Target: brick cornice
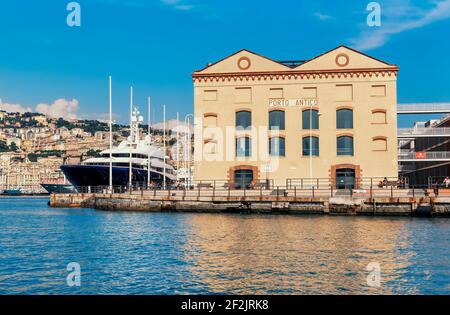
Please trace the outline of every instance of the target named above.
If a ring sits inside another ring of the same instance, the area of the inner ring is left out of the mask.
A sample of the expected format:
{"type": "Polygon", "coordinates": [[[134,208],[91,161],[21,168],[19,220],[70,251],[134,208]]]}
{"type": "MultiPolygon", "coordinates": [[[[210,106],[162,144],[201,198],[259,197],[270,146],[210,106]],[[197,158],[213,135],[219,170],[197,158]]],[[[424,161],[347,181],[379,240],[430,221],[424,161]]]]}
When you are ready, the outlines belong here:
{"type": "Polygon", "coordinates": [[[232,81],[254,81],[256,80],[261,81],[285,79],[308,79],[312,78],[315,79],[330,78],[377,77],[388,77],[397,76],[398,72],[398,67],[393,67],[366,69],[343,69],[321,70],[303,70],[281,71],[253,72],[207,73],[193,73],[192,77],[195,82],[232,81]]]}

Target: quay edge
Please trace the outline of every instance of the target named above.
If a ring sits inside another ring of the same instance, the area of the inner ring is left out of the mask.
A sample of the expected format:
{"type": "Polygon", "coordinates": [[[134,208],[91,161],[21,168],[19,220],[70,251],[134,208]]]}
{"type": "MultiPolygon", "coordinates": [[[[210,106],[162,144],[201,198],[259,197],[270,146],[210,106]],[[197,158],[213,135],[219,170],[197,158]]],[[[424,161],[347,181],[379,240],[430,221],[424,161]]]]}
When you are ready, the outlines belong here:
{"type": "Polygon", "coordinates": [[[53,208],[92,208],[97,210],[110,211],[166,212],[217,213],[244,213],[267,214],[285,214],[298,215],[305,214],[354,216],[358,215],[373,216],[414,216],[437,217],[450,217],[450,197],[423,197],[413,198],[409,197],[391,198],[363,198],[341,197],[337,198],[327,197],[304,197],[300,198],[267,196],[261,198],[225,197],[207,198],[209,197],[189,198],[178,196],[161,196],[151,197],[134,194],[51,194],[49,204],[53,208]]]}

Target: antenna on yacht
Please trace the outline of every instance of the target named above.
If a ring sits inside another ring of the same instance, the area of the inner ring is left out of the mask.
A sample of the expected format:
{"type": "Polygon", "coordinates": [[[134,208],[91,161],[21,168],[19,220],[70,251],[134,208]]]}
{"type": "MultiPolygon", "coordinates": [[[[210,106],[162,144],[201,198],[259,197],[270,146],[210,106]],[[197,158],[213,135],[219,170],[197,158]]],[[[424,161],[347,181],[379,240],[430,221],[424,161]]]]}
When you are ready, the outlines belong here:
{"type": "Polygon", "coordinates": [[[166,187],[166,108],[164,103],[163,108],[163,123],[164,121],[163,134],[164,152],[164,160],[163,177],[163,188],[165,191],[166,187]]]}
{"type": "Polygon", "coordinates": [[[147,189],[151,188],[150,187],[151,177],[151,159],[150,161],[151,156],[150,147],[151,149],[150,143],[151,145],[151,129],[150,125],[151,121],[150,117],[151,111],[151,100],[149,95],[148,100],[148,132],[149,144],[148,148],[149,148],[148,152],[148,156],[147,175],[147,189]]]}
{"type": "Polygon", "coordinates": [[[129,144],[129,150],[130,148],[129,155],[129,187],[131,193],[132,185],[132,140],[133,142],[132,136],[133,112],[132,114],[133,98],[133,88],[131,85],[130,90],[130,125],[129,144]]]}
{"type": "Polygon", "coordinates": [[[109,76],[109,127],[110,131],[109,140],[109,148],[110,152],[109,157],[109,187],[111,194],[113,190],[113,182],[112,161],[112,146],[113,142],[112,127],[112,78],[113,77],[109,76]]]}
{"type": "Polygon", "coordinates": [[[179,112],[177,112],[177,127],[176,144],[176,150],[177,168],[177,179],[178,181],[179,167],[179,134],[180,129],[179,118],[179,112]]]}

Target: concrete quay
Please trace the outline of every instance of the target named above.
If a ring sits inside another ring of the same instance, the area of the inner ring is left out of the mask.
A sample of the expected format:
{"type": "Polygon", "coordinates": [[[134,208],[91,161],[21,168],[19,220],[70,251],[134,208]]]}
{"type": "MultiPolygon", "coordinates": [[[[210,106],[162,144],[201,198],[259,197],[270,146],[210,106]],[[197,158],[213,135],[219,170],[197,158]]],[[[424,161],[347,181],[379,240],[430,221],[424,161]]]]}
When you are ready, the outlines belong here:
{"type": "Polygon", "coordinates": [[[411,216],[450,217],[450,197],[441,196],[393,197],[335,196],[318,195],[314,196],[285,196],[249,194],[245,196],[231,194],[227,195],[201,196],[191,191],[137,191],[132,193],[112,194],[101,193],[51,194],[49,205],[53,207],[76,208],[91,208],[106,211],[171,212],[212,213],[248,213],[271,214],[289,214],[296,215],[307,214],[340,215],[354,216],[358,215],[375,216],[411,216]]]}

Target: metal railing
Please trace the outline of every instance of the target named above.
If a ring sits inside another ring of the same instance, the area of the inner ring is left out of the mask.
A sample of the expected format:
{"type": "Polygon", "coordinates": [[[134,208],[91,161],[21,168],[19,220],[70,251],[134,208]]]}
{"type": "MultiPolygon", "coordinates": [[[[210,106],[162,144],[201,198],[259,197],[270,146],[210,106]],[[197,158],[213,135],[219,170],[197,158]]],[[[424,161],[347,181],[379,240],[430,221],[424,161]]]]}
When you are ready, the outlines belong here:
{"type": "Polygon", "coordinates": [[[313,187],[316,189],[325,189],[331,186],[335,189],[341,189],[339,188],[347,189],[354,188],[361,189],[373,187],[383,188],[392,186],[398,188],[409,188],[409,179],[406,177],[401,178],[395,177],[367,177],[355,178],[350,180],[344,177],[342,182],[338,182],[336,178],[291,178],[286,180],[286,186],[289,190],[293,187],[297,187],[300,189],[309,189],[313,187]]]}
{"type": "Polygon", "coordinates": [[[398,104],[397,107],[397,113],[399,114],[403,114],[426,113],[450,113],[450,103],[414,103],[412,104],[398,104]]]}
{"type": "Polygon", "coordinates": [[[417,152],[405,151],[401,150],[398,154],[398,160],[401,161],[424,161],[428,160],[443,161],[450,161],[450,151],[435,151],[417,152]]]}
{"type": "Polygon", "coordinates": [[[120,194],[139,195],[143,198],[154,198],[158,200],[166,198],[177,198],[183,200],[197,200],[202,197],[212,200],[219,198],[227,200],[254,200],[258,201],[295,200],[302,198],[345,197],[354,197],[369,198],[386,197],[390,198],[401,197],[414,197],[439,196],[439,188],[446,188],[438,185],[410,186],[408,178],[380,177],[372,177],[368,178],[362,177],[345,183],[342,187],[336,179],[322,178],[312,179],[308,178],[286,179],[286,185],[274,186],[273,180],[262,180],[240,183],[231,183],[227,180],[210,180],[194,181],[189,185],[168,185],[165,190],[161,185],[154,184],[148,187],[143,183],[133,183],[133,187],[121,186],[113,186],[112,190],[107,186],[90,186],[76,187],[77,192],[83,194],[120,194]]]}
{"type": "Polygon", "coordinates": [[[439,187],[430,189],[426,187],[397,187],[393,185],[380,187],[376,185],[365,188],[336,189],[333,185],[327,187],[319,188],[313,186],[309,188],[303,188],[296,186],[275,186],[270,189],[266,189],[262,186],[249,188],[237,189],[230,185],[226,187],[222,186],[215,186],[209,187],[198,185],[190,189],[178,187],[178,188],[169,187],[165,190],[155,186],[147,189],[143,187],[134,186],[131,189],[124,186],[114,186],[112,191],[106,186],[99,186],[77,187],[77,191],[82,194],[105,194],[118,193],[126,195],[135,195],[145,199],[165,200],[167,198],[174,198],[178,200],[194,201],[200,198],[213,201],[218,199],[222,200],[255,201],[291,201],[314,198],[345,197],[368,198],[385,198],[416,197],[439,196],[439,187]]]}
{"type": "Polygon", "coordinates": [[[399,128],[397,131],[397,137],[400,138],[404,138],[425,137],[446,137],[450,136],[450,128],[446,128],[442,127],[444,128],[399,128]]]}
{"type": "Polygon", "coordinates": [[[437,188],[435,187],[442,188],[450,188],[450,182],[445,182],[444,180],[448,177],[446,176],[429,176],[428,179],[428,188],[437,188]]]}

